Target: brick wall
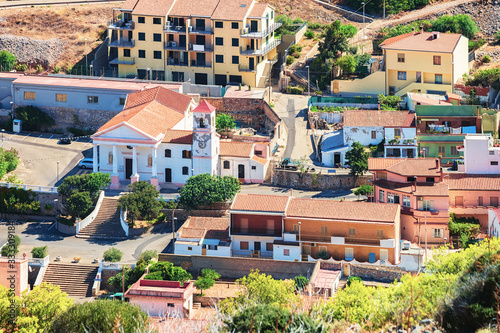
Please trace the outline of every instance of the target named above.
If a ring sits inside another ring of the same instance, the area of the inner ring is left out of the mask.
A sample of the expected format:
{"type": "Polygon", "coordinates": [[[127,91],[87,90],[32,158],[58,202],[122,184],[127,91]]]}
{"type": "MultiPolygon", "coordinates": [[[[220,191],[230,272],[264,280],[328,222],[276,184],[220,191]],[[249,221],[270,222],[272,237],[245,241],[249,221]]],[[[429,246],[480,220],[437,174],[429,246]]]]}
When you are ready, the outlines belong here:
{"type": "Polygon", "coordinates": [[[187,270],[195,276],[204,268],[210,268],[216,271],[225,279],[238,279],[249,274],[252,269],[257,269],[261,272],[271,275],[274,279],[290,279],[301,274],[309,279],[313,273],[318,262],[295,262],[274,260],[247,258],[219,257],[192,255],[178,255],[161,253],[158,260],[170,262],[187,270]]]}
{"type": "Polygon", "coordinates": [[[320,190],[337,189],[343,188],[348,189],[366,184],[369,184],[369,179],[370,181],[374,176],[363,176],[356,178],[352,176],[348,175],[324,174],[310,173],[300,173],[300,171],[280,170],[274,169],[273,185],[296,188],[320,190]]]}
{"type": "Polygon", "coordinates": [[[396,268],[379,266],[381,267],[359,265],[351,264],[350,267],[350,275],[359,277],[365,280],[371,280],[390,283],[401,278],[401,276],[407,273],[406,271],[396,268]]]}

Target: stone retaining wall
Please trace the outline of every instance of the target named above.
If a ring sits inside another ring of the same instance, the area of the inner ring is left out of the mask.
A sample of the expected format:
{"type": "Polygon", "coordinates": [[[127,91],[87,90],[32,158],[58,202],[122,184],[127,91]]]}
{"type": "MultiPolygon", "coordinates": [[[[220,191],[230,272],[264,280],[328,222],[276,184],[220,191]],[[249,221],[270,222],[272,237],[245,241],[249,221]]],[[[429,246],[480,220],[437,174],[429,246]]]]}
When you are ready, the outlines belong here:
{"type": "Polygon", "coordinates": [[[75,108],[53,107],[40,107],[41,110],[45,112],[56,121],[54,128],[62,128],[65,132],[67,127],[74,127],[84,129],[96,130],[118,113],[118,111],[98,110],[81,109],[75,108]]]}
{"type": "Polygon", "coordinates": [[[305,173],[300,173],[300,171],[274,169],[273,185],[287,187],[315,190],[345,189],[349,189],[354,187],[358,187],[362,185],[370,184],[369,181],[373,179],[373,175],[367,175],[355,178],[355,177],[348,175],[327,174],[315,173],[311,172],[305,173]]]}
{"type": "Polygon", "coordinates": [[[379,267],[372,267],[357,265],[350,265],[350,276],[356,276],[361,278],[364,280],[370,280],[390,283],[401,278],[401,276],[407,273],[406,271],[400,269],[381,266],[379,267]]]}

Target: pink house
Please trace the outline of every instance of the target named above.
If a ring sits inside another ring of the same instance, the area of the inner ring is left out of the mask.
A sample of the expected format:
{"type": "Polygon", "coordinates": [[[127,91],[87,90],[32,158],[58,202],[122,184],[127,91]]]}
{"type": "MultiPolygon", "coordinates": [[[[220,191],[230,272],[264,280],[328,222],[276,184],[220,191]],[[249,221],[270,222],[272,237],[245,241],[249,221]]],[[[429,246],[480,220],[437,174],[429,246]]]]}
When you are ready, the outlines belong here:
{"type": "Polygon", "coordinates": [[[449,194],[448,185],[443,182],[443,175],[440,163],[437,158],[421,158],[417,159],[395,158],[370,158],[368,162],[368,169],[374,173],[374,202],[399,204],[401,208],[401,238],[415,243],[419,242],[434,245],[443,245],[449,238],[448,222],[449,218],[449,194]]]}
{"type": "Polygon", "coordinates": [[[29,290],[28,277],[28,259],[20,258],[14,258],[10,259],[7,257],[0,257],[0,284],[13,291],[17,297],[25,290],[29,290]]]}
{"type": "Polygon", "coordinates": [[[192,310],[194,288],[193,283],[189,282],[182,284],[177,281],[150,280],[140,279],[125,293],[125,297],[129,298],[130,303],[137,305],[150,316],[157,317],[183,317],[190,318],[192,310]]]}

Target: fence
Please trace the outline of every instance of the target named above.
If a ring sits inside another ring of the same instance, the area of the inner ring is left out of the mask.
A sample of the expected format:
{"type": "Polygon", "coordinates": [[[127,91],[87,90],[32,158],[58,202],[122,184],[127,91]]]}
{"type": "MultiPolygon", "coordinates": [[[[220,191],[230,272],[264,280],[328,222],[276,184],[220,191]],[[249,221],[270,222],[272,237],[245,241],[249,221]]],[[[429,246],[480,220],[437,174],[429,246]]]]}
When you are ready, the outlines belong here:
{"type": "Polygon", "coordinates": [[[0,182],[0,186],[9,188],[13,188],[14,187],[26,190],[30,190],[34,192],[47,193],[58,193],[57,191],[57,187],[44,186],[34,185],[30,185],[20,184],[10,183],[0,182]]]}

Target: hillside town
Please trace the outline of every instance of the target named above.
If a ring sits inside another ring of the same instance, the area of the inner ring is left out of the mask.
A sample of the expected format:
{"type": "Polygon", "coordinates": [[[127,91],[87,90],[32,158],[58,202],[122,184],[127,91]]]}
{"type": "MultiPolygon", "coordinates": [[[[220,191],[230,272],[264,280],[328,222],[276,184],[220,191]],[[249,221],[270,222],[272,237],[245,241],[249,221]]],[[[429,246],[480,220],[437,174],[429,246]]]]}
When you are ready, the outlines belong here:
{"type": "Polygon", "coordinates": [[[500,2],[487,0],[414,1],[306,0],[300,3],[287,0],[187,0],[63,1],[16,0],[0,2],[0,272],[0,332],[455,332],[500,333],[500,35],[500,2]]]}

